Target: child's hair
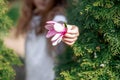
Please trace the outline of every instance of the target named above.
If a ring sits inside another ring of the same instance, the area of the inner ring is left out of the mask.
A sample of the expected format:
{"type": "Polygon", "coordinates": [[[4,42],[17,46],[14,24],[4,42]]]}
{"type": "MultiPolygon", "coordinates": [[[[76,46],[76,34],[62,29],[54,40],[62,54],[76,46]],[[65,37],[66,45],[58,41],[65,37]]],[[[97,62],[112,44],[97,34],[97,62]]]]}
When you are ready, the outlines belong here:
{"type": "MultiPolygon", "coordinates": [[[[34,11],[36,8],[33,2],[33,0],[24,0],[23,7],[22,8],[22,12],[19,20],[17,26],[17,34],[16,32],[17,35],[26,33],[27,32],[30,30],[30,26],[29,25],[33,15],[34,15],[34,11]]],[[[36,33],[39,34],[40,34],[44,32],[45,30],[44,26],[45,26],[46,21],[51,20],[53,19],[55,15],[60,14],[65,15],[64,12],[65,12],[65,8],[67,3],[67,0],[53,0],[54,5],[52,6],[50,10],[45,13],[47,14],[42,15],[41,22],[39,26],[38,28],[37,26],[36,33]]]]}

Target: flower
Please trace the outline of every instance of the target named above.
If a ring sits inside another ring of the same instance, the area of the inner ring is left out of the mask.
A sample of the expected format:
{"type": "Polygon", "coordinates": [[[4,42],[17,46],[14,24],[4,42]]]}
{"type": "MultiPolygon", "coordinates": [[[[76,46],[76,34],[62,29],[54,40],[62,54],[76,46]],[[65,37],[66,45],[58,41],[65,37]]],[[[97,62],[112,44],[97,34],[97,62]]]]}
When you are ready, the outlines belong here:
{"type": "Polygon", "coordinates": [[[49,22],[45,22],[48,24],[44,27],[48,30],[48,32],[46,36],[48,38],[52,37],[51,42],[52,40],[52,45],[55,46],[61,42],[63,37],[67,31],[67,29],[65,25],[66,24],[61,24],[54,21],[47,21],[49,22]]]}

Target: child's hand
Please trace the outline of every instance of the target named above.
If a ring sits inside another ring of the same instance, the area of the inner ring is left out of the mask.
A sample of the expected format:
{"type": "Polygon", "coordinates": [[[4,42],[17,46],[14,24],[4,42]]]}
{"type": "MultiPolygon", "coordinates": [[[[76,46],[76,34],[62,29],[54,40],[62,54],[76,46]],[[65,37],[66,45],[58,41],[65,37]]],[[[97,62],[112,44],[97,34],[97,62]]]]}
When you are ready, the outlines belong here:
{"type": "Polygon", "coordinates": [[[65,35],[62,40],[63,40],[63,43],[64,41],[67,45],[71,45],[70,46],[74,44],[78,38],[79,34],[79,30],[77,26],[72,25],[68,25],[67,33],[65,35]]]}

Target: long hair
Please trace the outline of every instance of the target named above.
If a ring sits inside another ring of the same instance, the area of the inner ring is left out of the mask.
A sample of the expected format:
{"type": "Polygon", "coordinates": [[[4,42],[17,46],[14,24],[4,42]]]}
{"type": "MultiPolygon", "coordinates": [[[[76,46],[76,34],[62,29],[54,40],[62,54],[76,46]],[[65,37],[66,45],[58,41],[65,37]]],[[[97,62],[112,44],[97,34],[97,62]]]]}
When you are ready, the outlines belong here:
{"type": "MultiPolygon", "coordinates": [[[[18,21],[16,33],[17,37],[19,34],[23,34],[26,33],[30,30],[30,26],[29,25],[32,18],[34,14],[34,11],[36,8],[33,2],[33,0],[24,0],[22,8],[20,17],[18,21]]],[[[46,21],[51,20],[53,19],[55,15],[60,14],[65,15],[64,11],[65,13],[65,9],[67,2],[67,0],[54,0],[53,3],[54,1],[54,5],[45,13],[47,14],[42,15],[42,16],[39,27],[36,28],[36,34],[40,34],[44,32],[45,30],[44,25],[45,27],[46,21]]]]}

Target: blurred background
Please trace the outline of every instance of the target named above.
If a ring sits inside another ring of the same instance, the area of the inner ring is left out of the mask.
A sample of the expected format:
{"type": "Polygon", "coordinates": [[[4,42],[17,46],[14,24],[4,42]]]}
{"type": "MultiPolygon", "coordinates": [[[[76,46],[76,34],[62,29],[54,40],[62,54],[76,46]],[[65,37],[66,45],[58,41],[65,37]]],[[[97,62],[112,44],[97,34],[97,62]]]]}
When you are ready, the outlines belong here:
{"type": "Polygon", "coordinates": [[[24,43],[25,39],[24,35],[22,35],[18,38],[15,38],[15,32],[16,28],[15,28],[17,23],[20,12],[21,4],[21,0],[9,0],[9,10],[7,14],[11,19],[13,22],[13,27],[11,27],[10,31],[9,29],[9,34],[4,40],[5,45],[10,48],[14,49],[17,54],[22,58],[24,58],[24,43]]]}
{"type": "MultiPolygon", "coordinates": [[[[120,0],[68,0],[70,6],[71,7],[67,8],[68,14],[67,16],[69,21],[68,23],[74,24],[80,27],[80,36],[77,42],[72,46],[72,50],[71,48],[67,50],[66,54],[63,55],[58,58],[62,61],[61,62],[56,68],[57,76],[57,80],[120,80],[120,0]]],[[[15,38],[15,33],[16,29],[15,29],[18,18],[20,14],[21,4],[21,0],[7,0],[7,6],[2,1],[4,0],[0,0],[0,4],[2,4],[4,7],[1,7],[1,5],[0,6],[0,10],[3,10],[3,11],[0,11],[0,21],[3,25],[0,24],[0,80],[14,80],[14,78],[10,78],[15,76],[15,80],[24,80],[25,78],[24,55],[25,56],[24,48],[25,38],[25,34],[17,38],[15,38]],[[4,13],[4,8],[5,6],[5,9],[8,8],[7,14],[4,13]],[[14,53],[12,51],[7,48],[9,48],[13,50],[15,55],[11,55],[10,53],[14,53]],[[12,66],[16,72],[16,77],[14,71],[12,70],[12,66]],[[2,36],[6,34],[4,33],[9,33],[3,38],[2,36]],[[22,64],[20,67],[18,64],[20,61],[22,64]],[[11,27],[7,27],[6,29],[6,25],[11,27]],[[4,15],[9,17],[4,17],[4,15]],[[11,22],[12,26],[9,24],[11,22]],[[2,32],[4,31],[9,31],[7,32],[2,32]],[[14,56],[17,55],[18,57],[14,56]],[[3,44],[4,42],[5,46],[3,44]]]]}
{"type": "Polygon", "coordinates": [[[14,50],[15,54],[17,54],[19,57],[23,65],[21,66],[14,66],[15,72],[16,70],[16,75],[15,80],[25,80],[25,71],[24,62],[24,58],[25,54],[24,53],[24,49],[25,35],[22,35],[17,38],[16,39],[15,34],[16,28],[15,28],[17,23],[20,12],[21,6],[21,0],[7,0],[9,1],[8,6],[9,10],[8,10],[7,14],[13,22],[13,26],[9,29],[9,33],[5,38],[4,36],[4,41],[5,47],[6,45],[8,49],[9,48],[13,50],[14,50]]]}

